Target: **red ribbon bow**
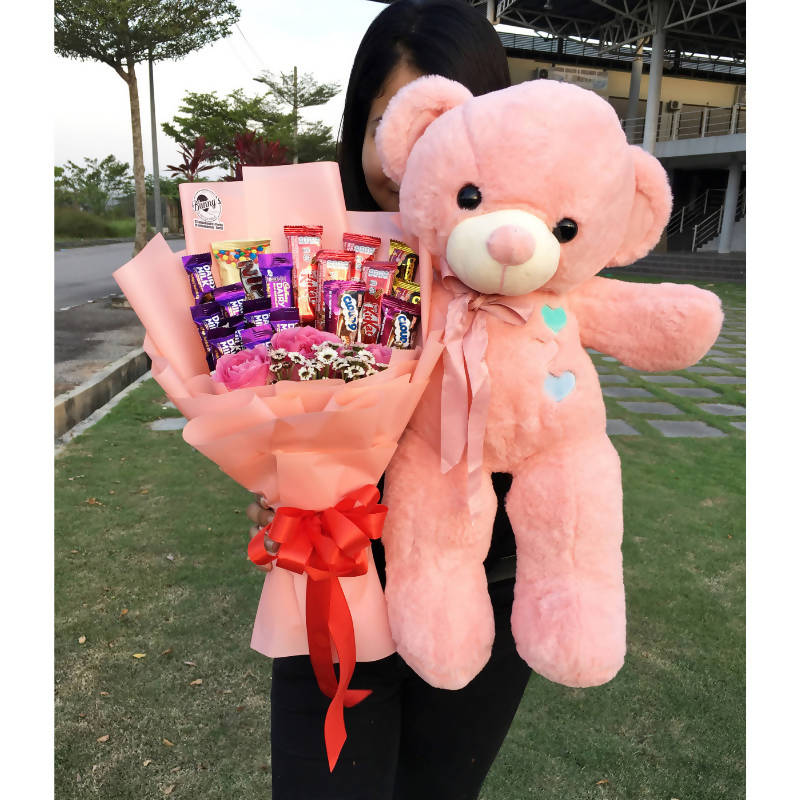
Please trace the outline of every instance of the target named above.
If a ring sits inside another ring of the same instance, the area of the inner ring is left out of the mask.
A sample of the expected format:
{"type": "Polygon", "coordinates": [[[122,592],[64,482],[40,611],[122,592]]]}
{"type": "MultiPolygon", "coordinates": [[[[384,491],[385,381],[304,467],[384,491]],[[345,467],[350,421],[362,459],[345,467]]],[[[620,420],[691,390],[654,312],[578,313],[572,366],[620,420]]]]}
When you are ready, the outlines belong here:
{"type": "Polygon", "coordinates": [[[352,707],[369,695],[372,691],[347,689],[356,664],[355,639],[352,617],[338,578],[364,575],[368,567],[367,548],[372,540],[381,537],[387,507],[376,502],[379,497],[377,487],[368,485],[349,493],[334,507],[319,511],[287,507],[279,507],[271,524],[261,529],[248,544],[248,556],[255,564],[262,565],[274,561],[281,567],[296,573],[308,575],[306,591],[306,624],[311,662],[320,690],[332,699],[325,717],[324,732],[330,771],[335,766],[346,737],[342,707],[352,707]],[[281,545],[276,556],[268,552],[264,544],[266,535],[281,545]],[[331,642],[338,653],[340,674],[338,681],[334,670],[331,642]]]}

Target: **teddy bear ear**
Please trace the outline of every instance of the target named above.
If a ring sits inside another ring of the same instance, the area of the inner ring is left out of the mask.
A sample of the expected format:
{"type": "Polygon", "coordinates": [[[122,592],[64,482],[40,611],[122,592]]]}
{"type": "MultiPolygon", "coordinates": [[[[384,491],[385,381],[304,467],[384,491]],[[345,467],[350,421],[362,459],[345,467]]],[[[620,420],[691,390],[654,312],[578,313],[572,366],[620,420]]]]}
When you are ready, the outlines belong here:
{"type": "Polygon", "coordinates": [[[440,76],[432,75],[418,78],[405,86],[391,99],[376,132],[376,145],[384,173],[392,180],[399,184],[405,171],[407,160],[414,145],[433,121],[447,111],[465,102],[473,96],[468,89],[458,82],[440,76]]]}
{"type": "Polygon", "coordinates": [[[647,254],[659,241],[663,230],[668,221],[672,205],[672,195],[666,172],[657,159],[638,146],[631,146],[635,172],[636,187],[634,200],[623,241],[608,266],[622,266],[630,264],[647,254]]]}

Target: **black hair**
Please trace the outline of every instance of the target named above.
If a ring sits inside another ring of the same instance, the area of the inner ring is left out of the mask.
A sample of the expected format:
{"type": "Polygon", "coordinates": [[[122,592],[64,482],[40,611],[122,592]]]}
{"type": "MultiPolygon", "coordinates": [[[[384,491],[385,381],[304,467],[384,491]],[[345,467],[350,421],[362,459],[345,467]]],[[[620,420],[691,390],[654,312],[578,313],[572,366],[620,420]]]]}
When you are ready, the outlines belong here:
{"type": "Polygon", "coordinates": [[[375,18],[362,39],[354,60],[346,95],[338,151],[338,159],[346,206],[350,210],[380,210],[367,187],[362,167],[362,147],[371,103],[380,93],[385,81],[397,64],[403,61],[423,74],[436,74],[458,81],[476,96],[509,87],[510,79],[505,51],[493,27],[481,11],[462,0],[396,0],[375,18]]]}

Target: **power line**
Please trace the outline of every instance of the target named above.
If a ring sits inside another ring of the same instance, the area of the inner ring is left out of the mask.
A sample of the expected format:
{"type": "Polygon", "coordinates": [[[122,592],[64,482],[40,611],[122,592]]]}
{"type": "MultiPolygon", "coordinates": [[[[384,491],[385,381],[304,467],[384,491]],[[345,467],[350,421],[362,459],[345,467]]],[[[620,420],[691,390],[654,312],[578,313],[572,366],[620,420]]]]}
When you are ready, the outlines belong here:
{"type": "Polygon", "coordinates": [[[229,46],[233,51],[237,59],[247,74],[249,79],[253,79],[253,70],[245,61],[242,57],[240,51],[230,39],[226,39],[226,41],[229,46]]]}
{"type": "Polygon", "coordinates": [[[266,65],[263,60],[258,53],[253,47],[245,36],[237,22],[235,26],[245,43],[265,71],[269,71],[266,65]]]}

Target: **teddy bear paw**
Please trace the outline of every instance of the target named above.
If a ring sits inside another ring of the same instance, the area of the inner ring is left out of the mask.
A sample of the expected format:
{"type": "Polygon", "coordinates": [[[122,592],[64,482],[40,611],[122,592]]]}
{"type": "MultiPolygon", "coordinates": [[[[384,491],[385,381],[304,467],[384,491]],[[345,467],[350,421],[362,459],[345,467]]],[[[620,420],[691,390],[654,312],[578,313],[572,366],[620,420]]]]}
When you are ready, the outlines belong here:
{"type": "Polygon", "coordinates": [[[518,584],[511,619],[512,627],[519,654],[537,673],[554,682],[571,687],[587,687],[600,685],[612,679],[623,665],[625,652],[625,620],[624,597],[621,593],[597,593],[593,596],[586,596],[587,585],[583,586],[581,592],[550,586],[546,592],[523,588],[518,584]]]}
{"type": "Polygon", "coordinates": [[[486,588],[485,573],[481,568],[472,576],[452,574],[446,579],[435,580],[418,570],[409,572],[408,584],[398,580],[387,582],[386,594],[391,631],[399,654],[416,673],[432,686],[453,690],[462,688],[474,678],[488,662],[494,638],[494,615],[486,588]]]}

